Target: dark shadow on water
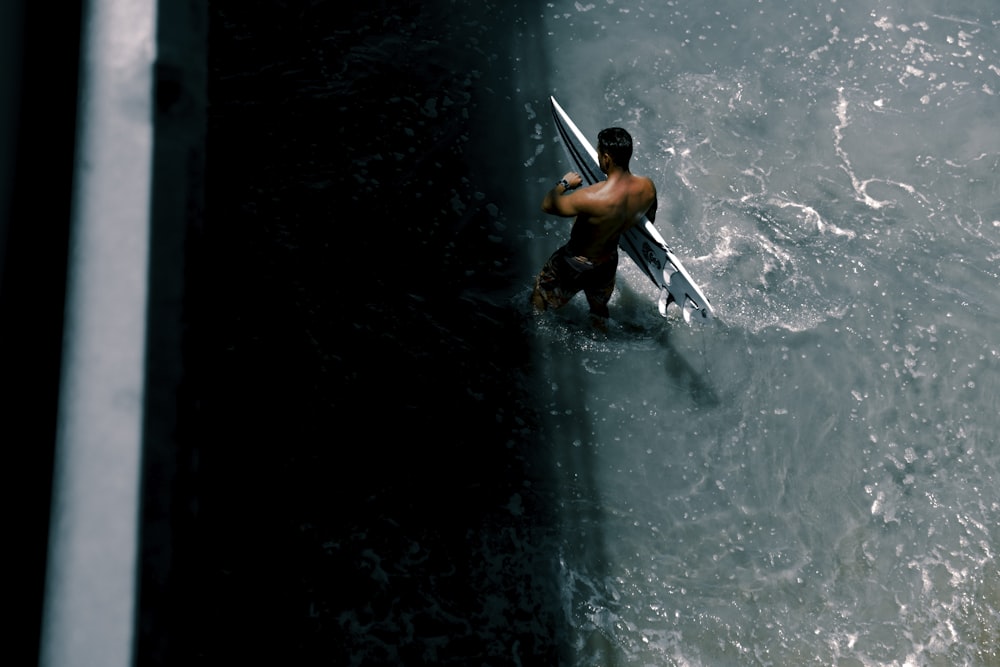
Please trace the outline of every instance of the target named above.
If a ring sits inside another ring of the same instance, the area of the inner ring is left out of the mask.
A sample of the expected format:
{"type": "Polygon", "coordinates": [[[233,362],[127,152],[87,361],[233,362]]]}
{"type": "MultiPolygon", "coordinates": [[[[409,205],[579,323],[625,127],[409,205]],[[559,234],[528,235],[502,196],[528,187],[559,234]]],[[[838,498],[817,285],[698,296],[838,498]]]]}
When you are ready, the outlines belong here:
{"type": "Polygon", "coordinates": [[[705,338],[726,329],[726,325],[720,320],[701,322],[695,320],[685,323],[676,305],[668,305],[667,318],[655,319],[652,325],[647,314],[657,308],[657,304],[646,295],[637,291],[624,280],[619,280],[617,288],[619,293],[616,311],[611,314],[616,320],[616,336],[622,336],[624,344],[630,339],[654,338],[664,349],[664,381],[687,395],[695,405],[703,407],[715,407],[721,401],[710,380],[711,365],[705,354],[703,343],[705,338]]]}
{"type": "MultiPolygon", "coordinates": [[[[611,667],[625,663],[607,634],[613,630],[592,621],[596,609],[607,609],[610,614],[596,614],[600,619],[617,616],[615,596],[605,588],[612,571],[607,545],[605,497],[599,482],[595,460],[595,449],[602,445],[595,436],[596,426],[587,407],[593,378],[583,371],[574,342],[562,347],[550,340],[542,342],[540,347],[551,350],[536,352],[539,389],[535,393],[545,408],[544,429],[548,436],[544,446],[549,458],[548,466],[554,479],[560,562],[565,571],[560,573],[561,595],[571,617],[568,644],[584,644],[574,650],[570,664],[591,661],[611,667]]],[[[580,311],[564,319],[562,312],[546,312],[541,317],[563,320],[556,326],[575,332],[572,336],[585,340],[607,340],[606,334],[591,327],[584,313],[580,311]]]]}
{"type": "Polygon", "coordinates": [[[143,664],[389,665],[558,664],[563,632],[553,541],[554,521],[548,455],[527,379],[532,360],[520,315],[493,296],[524,280],[516,249],[497,241],[492,195],[518,166],[512,150],[491,162],[478,151],[477,132],[508,136],[520,131],[508,111],[511,76],[507,54],[515,32],[531,31],[540,16],[537,3],[459,7],[447,2],[372,2],[347,9],[340,3],[209,0],[208,102],[204,230],[191,254],[189,345],[181,430],[191,445],[182,480],[170,571],[161,595],[174,609],[165,628],[144,631],[143,664]]]}
{"type": "Polygon", "coordinates": [[[719,406],[720,398],[708,377],[709,367],[702,350],[691,347],[691,338],[687,339],[684,344],[674,344],[671,335],[673,327],[710,327],[718,325],[710,323],[706,325],[695,323],[690,325],[675,320],[670,326],[664,327],[658,338],[664,350],[664,368],[667,382],[682,389],[696,406],[707,408],[719,406]]]}

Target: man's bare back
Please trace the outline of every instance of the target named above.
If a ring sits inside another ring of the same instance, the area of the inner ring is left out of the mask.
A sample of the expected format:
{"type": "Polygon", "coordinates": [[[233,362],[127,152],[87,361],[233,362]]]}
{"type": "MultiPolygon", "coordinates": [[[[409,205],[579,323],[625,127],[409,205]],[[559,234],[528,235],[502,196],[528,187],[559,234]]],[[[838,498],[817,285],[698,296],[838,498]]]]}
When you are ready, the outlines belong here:
{"type": "MultiPolygon", "coordinates": [[[[607,180],[551,200],[547,197],[543,203],[543,211],[565,217],[576,216],[568,244],[573,254],[593,259],[606,256],[617,248],[621,234],[640,221],[645,214],[651,221],[655,218],[656,202],[656,191],[653,182],[648,178],[634,175],[626,170],[617,169],[611,172],[607,180]]],[[[563,178],[571,184],[583,181],[578,173],[570,172],[563,178]]]]}

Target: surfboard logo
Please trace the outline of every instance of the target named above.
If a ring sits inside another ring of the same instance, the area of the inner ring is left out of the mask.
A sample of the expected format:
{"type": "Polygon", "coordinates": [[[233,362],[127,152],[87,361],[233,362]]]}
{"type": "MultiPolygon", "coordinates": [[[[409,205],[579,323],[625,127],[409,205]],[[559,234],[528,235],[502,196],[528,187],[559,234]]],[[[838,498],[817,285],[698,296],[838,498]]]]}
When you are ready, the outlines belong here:
{"type": "Polygon", "coordinates": [[[644,242],[642,246],[642,253],[646,260],[661,270],[664,268],[654,252],[652,246],[648,242],[644,242]]]}

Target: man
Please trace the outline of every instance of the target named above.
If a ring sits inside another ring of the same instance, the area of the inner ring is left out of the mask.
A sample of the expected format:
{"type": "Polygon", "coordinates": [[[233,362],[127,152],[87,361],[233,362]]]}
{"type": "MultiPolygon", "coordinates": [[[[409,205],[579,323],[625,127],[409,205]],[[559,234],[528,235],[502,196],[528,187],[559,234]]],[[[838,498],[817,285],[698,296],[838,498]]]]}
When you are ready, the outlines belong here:
{"type": "Polygon", "coordinates": [[[649,178],[633,175],[628,168],[633,149],[631,136],[623,128],[613,127],[602,130],[598,135],[597,151],[600,168],[608,179],[575,191],[582,183],[581,175],[570,171],[546,194],[541,206],[544,212],[564,217],[575,217],[568,242],[552,254],[537,276],[531,299],[535,311],[563,307],[577,292],[584,291],[592,318],[602,328],[609,315],[608,303],[614,290],[618,261],[618,245],[621,234],[640,221],[645,214],[653,222],[657,205],[656,188],[649,178]]]}

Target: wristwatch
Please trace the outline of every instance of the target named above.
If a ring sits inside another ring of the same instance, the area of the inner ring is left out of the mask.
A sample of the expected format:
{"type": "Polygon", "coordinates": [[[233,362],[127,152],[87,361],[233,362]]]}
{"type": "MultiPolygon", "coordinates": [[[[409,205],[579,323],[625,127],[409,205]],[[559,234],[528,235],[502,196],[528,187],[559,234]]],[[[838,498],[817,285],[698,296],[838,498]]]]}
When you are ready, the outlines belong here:
{"type": "Polygon", "coordinates": [[[569,182],[564,178],[558,181],[557,185],[562,185],[564,189],[564,191],[568,191],[570,188],[569,182]]]}

